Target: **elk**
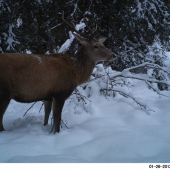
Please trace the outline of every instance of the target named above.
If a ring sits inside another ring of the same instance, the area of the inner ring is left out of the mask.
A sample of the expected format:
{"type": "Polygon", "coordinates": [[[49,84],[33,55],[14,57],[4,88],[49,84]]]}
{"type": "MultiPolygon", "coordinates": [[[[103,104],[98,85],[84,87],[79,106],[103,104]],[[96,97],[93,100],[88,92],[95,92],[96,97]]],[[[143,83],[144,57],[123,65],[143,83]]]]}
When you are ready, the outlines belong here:
{"type": "Polygon", "coordinates": [[[76,55],[76,60],[71,59],[71,56],[66,54],[60,53],[55,53],[47,55],[43,54],[24,54],[10,53],[0,54],[0,68],[1,72],[0,77],[0,131],[4,131],[3,122],[3,116],[9,104],[11,99],[13,99],[18,102],[29,103],[29,102],[42,101],[43,99],[45,106],[45,114],[44,125],[47,125],[49,117],[51,111],[51,107],[53,107],[53,115],[54,133],[60,131],[60,126],[62,109],[64,105],[66,99],[70,96],[77,86],[87,81],[90,77],[94,68],[96,63],[100,61],[113,61],[113,52],[106,48],[103,44],[107,37],[97,38],[96,30],[93,30],[88,26],[85,19],[84,20],[87,27],[91,32],[91,36],[84,33],[77,31],[74,24],[71,25],[65,21],[63,12],[62,19],[75,33],[72,33],[82,46],[78,51],[76,55]]]}

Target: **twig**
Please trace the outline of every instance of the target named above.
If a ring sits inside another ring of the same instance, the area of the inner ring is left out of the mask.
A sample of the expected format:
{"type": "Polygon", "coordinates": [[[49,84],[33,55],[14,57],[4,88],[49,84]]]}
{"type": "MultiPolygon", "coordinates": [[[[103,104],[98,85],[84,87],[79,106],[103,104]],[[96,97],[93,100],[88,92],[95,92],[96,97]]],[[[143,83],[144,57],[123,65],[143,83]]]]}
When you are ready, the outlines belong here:
{"type": "Polygon", "coordinates": [[[125,51],[121,54],[117,55],[116,58],[122,57],[123,55],[131,51],[132,51],[137,48],[141,46],[136,46],[138,47],[134,47],[134,48],[127,51],[125,51]]]}
{"type": "MultiPolygon", "coordinates": [[[[109,92],[111,90],[115,92],[117,92],[121,95],[127,98],[130,98],[134,100],[132,101],[136,101],[134,102],[142,108],[144,108],[145,111],[151,111],[156,112],[153,110],[151,110],[147,107],[148,106],[142,103],[132,95],[130,94],[128,94],[124,92],[117,89],[109,89],[109,92]]],[[[104,88],[103,90],[105,90],[104,88]]]]}
{"type": "MultiPolygon", "coordinates": [[[[164,84],[168,86],[170,86],[170,83],[166,82],[168,81],[162,81],[164,80],[160,81],[155,79],[148,78],[144,78],[134,75],[135,74],[132,75],[130,71],[131,70],[142,67],[142,65],[139,65],[139,67],[135,66],[137,67],[133,67],[131,68],[125,69],[121,72],[116,74],[116,75],[111,76],[111,80],[117,77],[121,77],[128,78],[136,79],[144,81],[152,82],[153,83],[157,83],[164,84]]],[[[147,65],[143,65],[143,67],[145,66],[147,65]]]]}
{"type": "Polygon", "coordinates": [[[153,91],[157,92],[158,95],[163,96],[170,98],[170,97],[163,94],[159,92],[159,90],[154,88],[151,84],[150,82],[146,81],[145,82],[152,90],[153,88],[153,91]]]}
{"type": "MultiPolygon", "coordinates": [[[[53,118],[52,116],[51,120],[51,124],[52,128],[50,132],[51,134],[54,130],[54,125],[53,121],[54,123],[53,118]]],[[[68,130],[69,129],[67,125],[66,125],[62,119],[61,120],[61,121],[65,126],[68,130]]],[[[61,124],[60,125],[61,127],[61,124]]]]}
{"type": "Polygon", "coordinates": [[[61,122],[64,124],[67,129],[69,129],[67,125],[66,125],[62,119],[61,118],[61,122]]]}
{"type": "MultiPolygon", "coordinates": [[[[83,99],[83,100],[86,104],[85,100],[86,99],[87,100],[90,102],[91,102],[87,97],[81,94],[77,88],[75,90],[76,97],[80,99],[83,99]],[[81,97],[78,97],[79,96],[81,97]],[[85,99],[84,99],[84,98],[85,98],[85,99]]],[[[81,87],[81,86],[80,85],[80,87],[81,87]]]]}
{"type": "Polygon", "coordinates": [[[39,112],[39,114],[44,104],[43,101],[40,109],[39,112]]]}
{"type": "Polygon", "coordinates": [[[30,109],[34,106],[37,101],[35,102],[34,102],[28,110],[27,110],[23,116],[24,117],[30,109]]]}

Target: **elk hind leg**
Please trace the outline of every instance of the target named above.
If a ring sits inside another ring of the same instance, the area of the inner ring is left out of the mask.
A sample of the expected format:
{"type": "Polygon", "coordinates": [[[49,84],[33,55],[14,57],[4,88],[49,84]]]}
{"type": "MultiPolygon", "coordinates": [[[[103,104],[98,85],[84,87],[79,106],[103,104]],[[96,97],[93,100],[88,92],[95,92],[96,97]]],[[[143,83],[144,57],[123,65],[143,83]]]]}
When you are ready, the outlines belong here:
{"type": "Polygon", "coordinates": [[[3,116],[9,104],[10,100],[10,99],[6,100],[0,100],[0,132],[3,131],[4,131],[3,122],[3,116]]]}

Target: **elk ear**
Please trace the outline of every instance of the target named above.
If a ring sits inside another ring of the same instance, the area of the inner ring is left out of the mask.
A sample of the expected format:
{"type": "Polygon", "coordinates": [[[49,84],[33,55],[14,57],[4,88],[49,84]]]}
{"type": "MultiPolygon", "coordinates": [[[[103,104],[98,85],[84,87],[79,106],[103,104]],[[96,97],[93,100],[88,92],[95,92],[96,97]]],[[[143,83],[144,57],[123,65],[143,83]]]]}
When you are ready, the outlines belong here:
{"type": "Polygon", "coordinates": [[[106,41],[107,37],[101,37],[103,38],[99,38],[98,40],[100,43],[104,43],[106,41]]]}
{"type": "Polygon", "coordinates": [[[86,39],[82,37],[77,34],[72,33],[77,40],[83,45],[86,45],[87,43],[87,39],[86,39]]]}

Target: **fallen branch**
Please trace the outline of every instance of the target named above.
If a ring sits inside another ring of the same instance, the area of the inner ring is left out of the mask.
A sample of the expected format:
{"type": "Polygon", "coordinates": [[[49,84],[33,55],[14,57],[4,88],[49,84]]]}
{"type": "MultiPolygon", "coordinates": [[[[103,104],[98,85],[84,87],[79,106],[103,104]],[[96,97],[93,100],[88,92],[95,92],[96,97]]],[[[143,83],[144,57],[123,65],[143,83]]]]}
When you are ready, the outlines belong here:
{"type": "MultiPolygon", "coordinates": [[[[144,103],[143,103],[134,97],[132,94],[128,93],[125,92],[117,89],[112,88],[114,89],[109,89],[109,91],[112,90],[110,91],[117,92],[121,95],[127,98],[131,98],[136,104],[140,106],[140,108],[145,110],[146,112],[147,110],[147,114],[149,110],[150,111],[156,112],[153,110],[149,109],[149,107],[144,103]]],[[[105,90],[107,89],[103,89],[101,90],[105,90]]]]}
{"type": "Polygon", "coordinates": [[[115,74],[111,73],[110,76],[111,78],[110,79],[112,80],[116,78],[116,77],[120,77],[129,78],[141,80],[147,82],[145,81],[152,83],[157,83],[164,84],[168,86],[170,86],[170,83],[168,81],[160,80],[153,79],[146,77],[141,77],[131,73],[130,71],[136,69],[146,67],[157,69],[159,69],[165,72],[169,75],[170,75],[170,70],[168,68],[164,67],[160,67],[160,66],[156,64],[146,63],[142,63],[144,64],[140,64],[140,65],[125,69],[121,72],[119,72],[115,74]]]}
{"type": "Polygon", "coordinates": [[[124,70],[130,70],[128,71],[132,70],[145,67],[151,68],[164,71],[165,72],[168,74],[170,74],[170,72],[169,68],[160,66],[157,64],[147,62],[143,63],[137,66],[131,67],[124,70]]]}

